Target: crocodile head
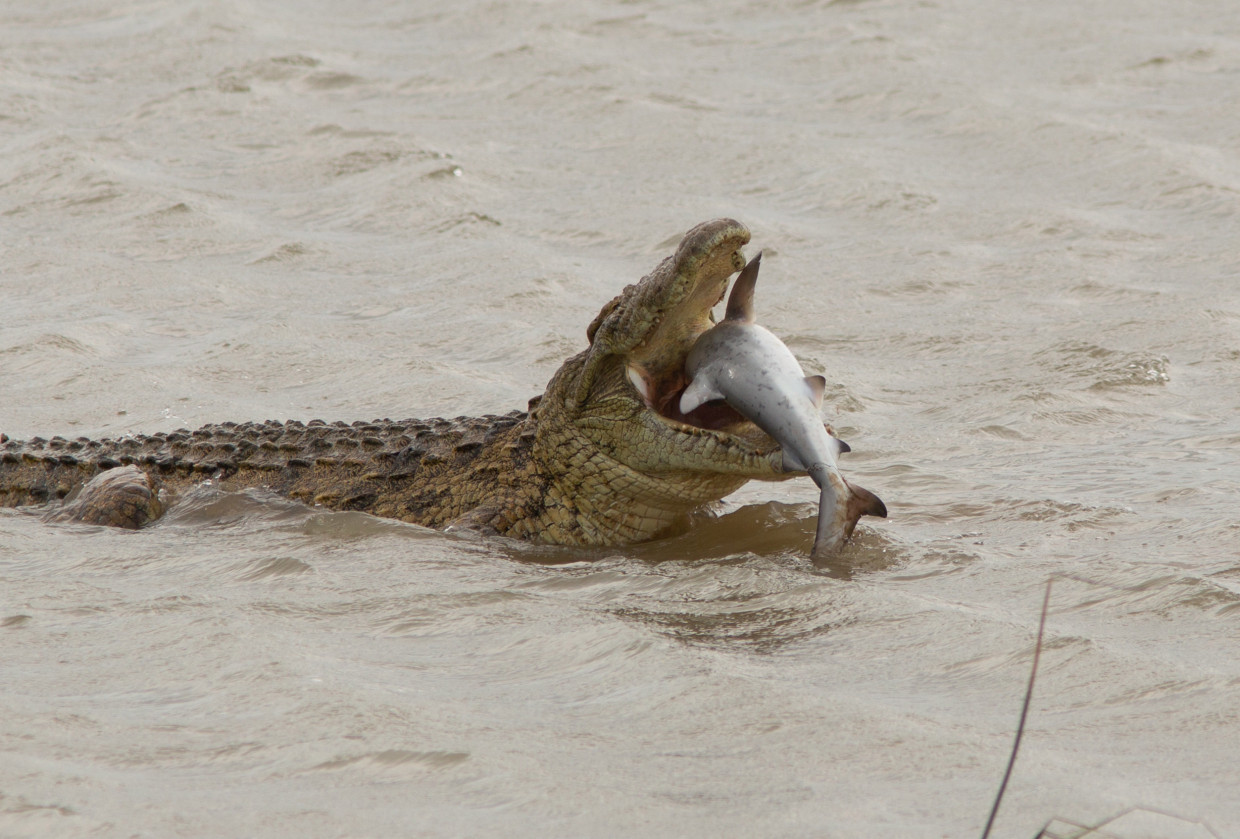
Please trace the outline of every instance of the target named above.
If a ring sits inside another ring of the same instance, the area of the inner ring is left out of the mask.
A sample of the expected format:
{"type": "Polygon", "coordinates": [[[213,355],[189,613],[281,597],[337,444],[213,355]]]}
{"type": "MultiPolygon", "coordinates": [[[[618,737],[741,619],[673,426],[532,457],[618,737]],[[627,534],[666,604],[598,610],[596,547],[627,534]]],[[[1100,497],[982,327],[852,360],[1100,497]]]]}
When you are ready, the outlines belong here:
{"type": "Polygon", "coordinates": [[[672,257],[606,304],[587,330],[590,347],[563,364],[532,412],[538,432],[535,454],[551,474],[559,473],[565,502],[574,506],[573,515],[600,527],[598,543],[633,541],[658,534],[689,509],[723,497],[750,479],[780,480],[790,476],[782,470],[782,450],[773,439],[724,404],[707,404],[685,416],[677,410],[680,393],[688,383],[684,361],[697,338],[714,324],[713,307],[723,299],[730,277],[745,265],[741,249],[750,239],[748,230],[735,220],[719,219],[698,226],[687,233],[672,257]],[[620,522],[608,520],[609,510],[615,510],[620,522]],[[581,505],[608,508],[582,511],[581,505]]]}

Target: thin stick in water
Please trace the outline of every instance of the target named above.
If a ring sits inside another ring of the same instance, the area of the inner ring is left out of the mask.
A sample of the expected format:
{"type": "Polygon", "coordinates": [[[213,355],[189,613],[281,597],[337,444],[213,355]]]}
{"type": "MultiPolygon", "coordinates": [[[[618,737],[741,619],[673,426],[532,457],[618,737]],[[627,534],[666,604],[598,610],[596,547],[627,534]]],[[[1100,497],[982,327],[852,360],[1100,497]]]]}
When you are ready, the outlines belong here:
{"type": "Polygon", "coordinates": [[[1034,687],[1040,655],[1043,644],[1043,635],[1046,622],[1053,579],[1053,577],[1047,580],[1029,679],[1014,741],[1006,770],[995,798],[981,839],[988,839],[1008,783],[1012,773],[1025,727],[1034,687]]]}

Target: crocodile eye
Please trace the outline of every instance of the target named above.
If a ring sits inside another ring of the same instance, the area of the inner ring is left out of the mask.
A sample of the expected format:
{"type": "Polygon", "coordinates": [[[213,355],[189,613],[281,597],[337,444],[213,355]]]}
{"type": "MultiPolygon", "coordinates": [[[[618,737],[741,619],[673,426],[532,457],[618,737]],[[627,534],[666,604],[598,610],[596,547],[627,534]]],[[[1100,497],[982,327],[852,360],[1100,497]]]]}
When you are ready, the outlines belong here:
{"type": "Polygon", "coordinates": [[[592,346],[596,334],[599,328],[609,315],[616,309],[620,302],[623,294],[614,298],[606,304],[592,322],[587,329],[587,337],[588,341],[592,346]]]}

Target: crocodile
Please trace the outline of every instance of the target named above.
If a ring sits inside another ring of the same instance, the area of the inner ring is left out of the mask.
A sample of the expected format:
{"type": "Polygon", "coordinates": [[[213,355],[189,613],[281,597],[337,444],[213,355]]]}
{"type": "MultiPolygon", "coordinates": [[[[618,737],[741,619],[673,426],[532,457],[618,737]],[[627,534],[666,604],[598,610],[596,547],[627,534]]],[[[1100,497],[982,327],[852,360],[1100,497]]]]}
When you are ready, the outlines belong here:
{"type": "Polygon", "coordinates": [[[731,276],[745,265],[741,249],[751,238],[747,228],[732,219],[717,219],[694,227],[654,271],[607,303],[587,329],[588,348],[565,361],[525,411],[471,418],[355,422],[281,421],[212,424],[199,428],[98,440],[36,437],[21,441],[0,437],[0,506],[48,505],[48,518],[137,529],[157,519],[178,496],[207,480],[224,491],[260,488],[330,510],[356,510],[440,529],[465,528],[544,544],[602,546],[631,544],[676,532],[695,508],[724,497],[752,479],[779,481],[802,473],[786,473],[780,444],[722,402],[707,403],[688,414],[679,413],[679,396],[688,383],[684,362],[696,339],[713,325],[712,308],[722,299],[731,276]]]}

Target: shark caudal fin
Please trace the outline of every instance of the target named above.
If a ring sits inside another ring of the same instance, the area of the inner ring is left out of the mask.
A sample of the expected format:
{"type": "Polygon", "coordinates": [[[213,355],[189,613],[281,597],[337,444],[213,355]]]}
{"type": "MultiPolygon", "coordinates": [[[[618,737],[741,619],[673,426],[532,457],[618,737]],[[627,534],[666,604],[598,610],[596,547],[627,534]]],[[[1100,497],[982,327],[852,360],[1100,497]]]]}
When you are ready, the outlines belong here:
{"type": "Polygon", "coordinates": [[[848,501],[846,510],[845,537],[850,538],[860,516],[865,515],[887,518],[887,510],[884,503],[873,493],[862,487],[850,484],[845,481],[850,491],[850,497],[848,501]]]}
{"type": "Polygon", "coordinates": [[[887,514],[885,504],[869,490],[851,484],[839,477],[847,491],[842,510],[837,508],[839,500],[831,480],[823,480],[816,534],[811,556],[816,565],[839,549],[850,539],[861,516],[868,515],[885,518],[887,514]]]}
{"type": "Polygon", "coordinates": [[[733,285],[727,304],[725,320],[749,323],[754,322],[754,315],[753,298],[762,254],[760,251],[742,270],[733,285]]]}

